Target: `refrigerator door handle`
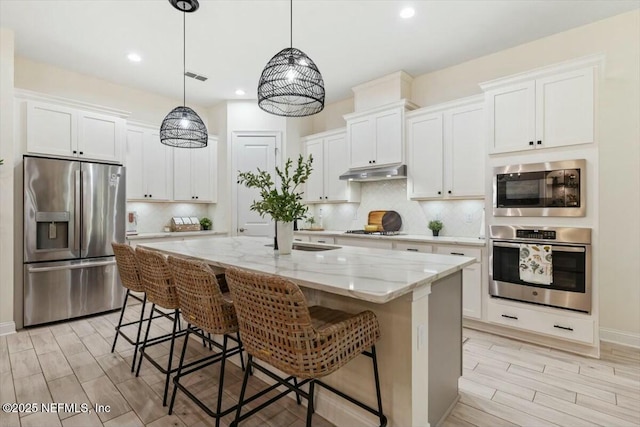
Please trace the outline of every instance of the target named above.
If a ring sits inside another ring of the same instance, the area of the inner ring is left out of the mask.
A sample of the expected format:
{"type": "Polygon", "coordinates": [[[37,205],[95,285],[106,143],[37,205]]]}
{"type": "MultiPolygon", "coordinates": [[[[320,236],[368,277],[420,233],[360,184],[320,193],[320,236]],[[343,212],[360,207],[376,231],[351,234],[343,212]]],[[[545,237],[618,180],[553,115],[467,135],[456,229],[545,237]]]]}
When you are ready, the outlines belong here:
{"type": "Polygon", "coordinates": [[[80,246],[80,237],[81,201],[81,171],[76,169],[75,173],[74,186],[75,208],[74,231],[74,250],[79,252],[80,246]]]}
{"type": "Polygon", "coordinates": [[[53,271],[66,270],[80,269],[96,267],[108,266],[117,264],[115,260],[110,260],[112,261],[93,262],[59,266],[42,267],[28,266],[27,269],[29,273],[41,273],[53,271]]]}

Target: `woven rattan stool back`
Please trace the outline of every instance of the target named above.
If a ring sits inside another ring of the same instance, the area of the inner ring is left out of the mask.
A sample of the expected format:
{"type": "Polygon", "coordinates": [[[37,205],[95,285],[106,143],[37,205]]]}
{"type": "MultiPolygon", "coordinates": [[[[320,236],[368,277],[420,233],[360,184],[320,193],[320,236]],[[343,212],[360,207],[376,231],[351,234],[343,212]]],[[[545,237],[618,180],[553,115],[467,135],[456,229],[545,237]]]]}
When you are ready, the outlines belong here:
{"type": "Polygon", "coordinates": [[[145,289],[142,283],[137,263],[137,259],[134,249],[129,245],[113,242],[112,247],[115,255],[117,267],[122,285],[132,291],[137,292],[144,292],[145,289]]]}
{"type": "Polygon", "coordinates": [[[238,331],[238,324],[233,304],[226,301],[224,299],[214,272],[210,267],[202,262],[169,256],[168,261],[169,266],[173,273],[176,288],[178,295],[182,317],[190,324],[200,328],[207,332],[215,334],[223,334],[234,333],[238,331]]]}
{"type": "Polygon", "coordinates": [[[179,309],[179,302],[174,283],[173,275],[166,260],[165,256],[157,252],[148,250],[140,247],[136,247],[136,253],[141,279],[147,295],[147,300],[165,309],[179,309]]]}
{"type": "Polygon", "coordinates": [[[306,378],[317,360],[317,334],[313,327],[305,298],[298,286],[287,280],[281,278],[253,273],[237,269],[231,268],[226,271],[227,282],[231,291],[238,320],[242,342],[246,351],[254,357],[265,362],[290,375],[306,378]]]}

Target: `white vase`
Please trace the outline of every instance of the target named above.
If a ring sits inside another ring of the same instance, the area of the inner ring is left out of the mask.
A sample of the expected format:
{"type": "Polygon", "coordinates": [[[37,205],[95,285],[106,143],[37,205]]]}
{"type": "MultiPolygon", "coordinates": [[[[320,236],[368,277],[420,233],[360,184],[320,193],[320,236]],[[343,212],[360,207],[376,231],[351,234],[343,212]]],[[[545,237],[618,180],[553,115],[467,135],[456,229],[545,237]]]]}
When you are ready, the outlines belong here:
{"type": "Polygon", "coordinates": [[[278,250],[280,255],[290,254],[292,249],[293,239],[293,222],[277,222],[277,236],[278,250]]]}

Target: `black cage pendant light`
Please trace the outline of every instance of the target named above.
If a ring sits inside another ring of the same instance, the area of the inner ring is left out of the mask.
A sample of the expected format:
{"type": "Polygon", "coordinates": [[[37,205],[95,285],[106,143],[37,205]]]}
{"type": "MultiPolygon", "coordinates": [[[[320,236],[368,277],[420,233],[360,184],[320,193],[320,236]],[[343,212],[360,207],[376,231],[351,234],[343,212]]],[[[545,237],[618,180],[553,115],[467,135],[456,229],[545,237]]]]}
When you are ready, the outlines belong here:
{"type": "Polygon", "coordinates": [[[293,47],[292,38],[292,0],[290,0],[290,47],[280,51],[267,63],[261,75],[258,87],[258,104],[261,109],[269,113],[280,116],[295,117],[309,116],[320,112],[324,109],[325,92],[323,78],[316,64],[302,51],[293,47]]]}
{"type": "Polygon", "coordinates": [[[206,126],[196,112],[190,108],[186,106],[186,86],[185,82],[186,62],[186,13],[194,12],[198,9],[199,5],[197,0],[168,0],[174,7],[183,13],[183,105],[175,108],[166,116],[161,125],[160,132],[160,143],[170,146],[184,148],[202,148],[207,146],[208,140],[208,134],[206,126]]]}

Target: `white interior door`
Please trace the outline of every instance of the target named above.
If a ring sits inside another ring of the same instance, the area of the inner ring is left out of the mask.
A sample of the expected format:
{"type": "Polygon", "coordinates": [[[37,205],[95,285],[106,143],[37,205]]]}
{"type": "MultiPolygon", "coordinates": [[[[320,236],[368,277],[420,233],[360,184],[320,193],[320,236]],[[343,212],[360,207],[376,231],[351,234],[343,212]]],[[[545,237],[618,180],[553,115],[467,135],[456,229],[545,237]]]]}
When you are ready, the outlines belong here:
{"type": "MultiPolygon", "coordinates": [[[[277,139],[275,135],[243,135],[235,134],[233,140],[233,149],[235,160],[236,170],[242,172],[262,170],[269,172],[275,181],[275,172],[277,139]]],[[[236,200],[237,232],[239,236],[268,236],[272,237],[275,235],[274,224],[269,216],[261,217],[257,212],[250,210],[251,204],[260,197],[258,189],[249,189],[243,184],[236,184],[236,200]]]]}

